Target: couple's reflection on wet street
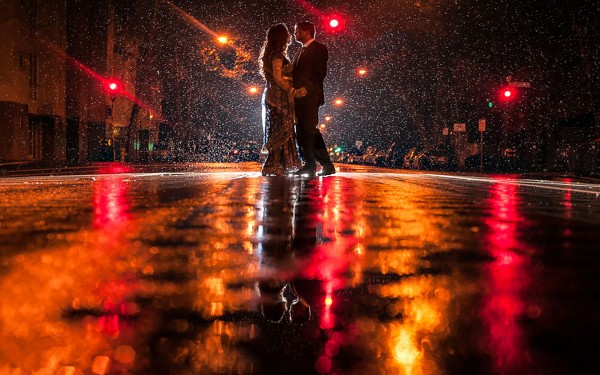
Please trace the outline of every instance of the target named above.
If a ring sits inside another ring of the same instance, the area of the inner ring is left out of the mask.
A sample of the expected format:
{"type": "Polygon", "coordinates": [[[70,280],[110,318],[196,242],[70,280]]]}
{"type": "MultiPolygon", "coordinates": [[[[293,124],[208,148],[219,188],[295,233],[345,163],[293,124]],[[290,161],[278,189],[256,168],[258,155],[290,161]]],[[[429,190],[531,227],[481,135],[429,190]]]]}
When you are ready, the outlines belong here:
{"type": "MultiPolygon", "coordinates": [[[[295,287],[293,269],[297,253],[301,250],[295,236],[297,224],[295,211],[299,204],[298,199],[301,186],[294,184],[292,179],[282,178],[270,178],[270,183],[263,184],[258,208],[260,217],[257,235],[258,246],[259,268],[261,272],[261,278],[256,283],[256,289],[260,299],[260,307],[262,316],[271,322],[300,324],[308,322],[311,316],[311,309],[309,304],[298,292],[295,287]]],[[[303,229],[300,225],[297,229],[306,233],[303,229]]],[[[309,232],[308,239],[315,237],[309,232]]]]}
{"type": "Polygon", "coordinates": [[[273,373],[336,373],[336,361],[349,367],[351,351],[344,349],[350,343],[348,321],[340,316],[340,311],[352,312],[351,301],[341,304],[345,298],[338,292],[344,289],[350,290],[359,283],[362,276],[362,258],[364,254],[364,245],[359,238],[365,233],[362,224],[355,219],[362,211],[351,209],[344,195],[351,186],[347,180],[330,178],[303,180],[280,177],[264,178],[258,205],[257,252],[260,265],[258,275],[257,290],[260,295],[260,310],[267,323],[263,329],[264,350],[257,353],[261,362],[270,365],[266,372],[273,373]]]}

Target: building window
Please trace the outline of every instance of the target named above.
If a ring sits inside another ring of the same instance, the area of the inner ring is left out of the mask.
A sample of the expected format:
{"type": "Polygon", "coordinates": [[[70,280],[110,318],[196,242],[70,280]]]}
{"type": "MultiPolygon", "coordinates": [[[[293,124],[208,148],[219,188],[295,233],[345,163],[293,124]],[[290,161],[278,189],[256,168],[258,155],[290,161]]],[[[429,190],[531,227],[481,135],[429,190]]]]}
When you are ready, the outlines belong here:
{"type": "Polygon", "coordinates": [[[38,62],[37,55],[33,53],[30,53],[29,58],[29,89],[30,99],[37,99],[38,79],[38,62]]]}

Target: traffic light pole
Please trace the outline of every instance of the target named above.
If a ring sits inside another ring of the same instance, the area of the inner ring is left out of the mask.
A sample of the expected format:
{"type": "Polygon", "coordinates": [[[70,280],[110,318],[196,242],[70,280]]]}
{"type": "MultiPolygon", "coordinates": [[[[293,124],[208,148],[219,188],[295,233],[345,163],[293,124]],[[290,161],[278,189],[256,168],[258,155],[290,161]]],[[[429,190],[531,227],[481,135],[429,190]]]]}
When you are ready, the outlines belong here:
{"type": "Polygon", "coordinates": [[[486,120],[484,119],[479,119],[478,123],[478,127],[480,134],[480,172],[483,173],[483,133],[485,132],[486,128],[486,120]]]}
{"type": "Polygon", "coordinates": [[[480,172],[483,173],[483,132],[480,132],[480,172]]]}

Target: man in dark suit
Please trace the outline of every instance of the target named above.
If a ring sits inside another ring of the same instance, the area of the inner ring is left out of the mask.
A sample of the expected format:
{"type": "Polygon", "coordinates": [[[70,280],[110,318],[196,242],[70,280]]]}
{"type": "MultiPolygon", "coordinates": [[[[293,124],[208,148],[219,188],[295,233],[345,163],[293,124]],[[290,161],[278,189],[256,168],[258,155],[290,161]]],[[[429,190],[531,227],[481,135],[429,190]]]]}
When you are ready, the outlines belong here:
{"type": "Polygon", "coordinates": [[[316,172],[316,161],[323,166],[319,176],[327,176],[335,173],[335,169],[329,155],[322,136],[318,128],[319,116],[319,107],[324,104],[324,96],[323,83],[327,73],[328,52],[326,46],[314,40],[315,28],[313,24],[306,21],[296,23],[294,33],[296,40],[303,45],[302,50],[295,55],[293,68],[293,84],[295,88],[306,87],[307,95],[301,98],[295,97],[295,111],[297,120],[296,127],[297,138],[301,155],[304,165],[296,174],[301,175],[314,176],[316,172]]]}

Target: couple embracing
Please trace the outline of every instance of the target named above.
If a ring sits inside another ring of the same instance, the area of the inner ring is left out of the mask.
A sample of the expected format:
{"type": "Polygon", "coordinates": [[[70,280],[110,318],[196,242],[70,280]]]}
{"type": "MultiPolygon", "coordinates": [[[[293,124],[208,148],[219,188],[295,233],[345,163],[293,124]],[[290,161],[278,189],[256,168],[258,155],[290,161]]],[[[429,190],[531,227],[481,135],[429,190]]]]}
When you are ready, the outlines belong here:
{"type": "Polygon", "coordinates": [[[296,54],[292,64],[287,55],[287,49],[291,41],[291,36],[285,24],[277,24],[269,29],[260,53],[259,62],[260,72],[267,84],[263,96],[263,112],[264,142],[268,154],[262,168],[262,174],[279,176],[289,174],[312,177],[316,175],[317,161],[322,167],[319,176],[327,176],[335,173],[335,169],[331,161],[322,136],[318,128],[319,116],[319,107],[324,104],[323,82],[327,72],[328,52],[326,46],[314,40],[315,28],[311,22],[304,21],[296,23],[294,34],[296,40],[302,44],[302,50],[296,54]]]}

